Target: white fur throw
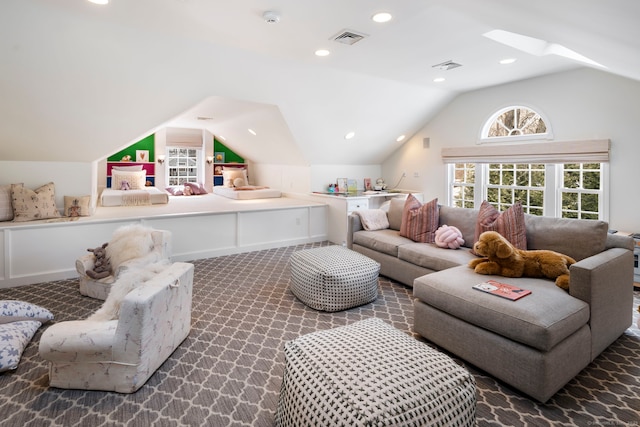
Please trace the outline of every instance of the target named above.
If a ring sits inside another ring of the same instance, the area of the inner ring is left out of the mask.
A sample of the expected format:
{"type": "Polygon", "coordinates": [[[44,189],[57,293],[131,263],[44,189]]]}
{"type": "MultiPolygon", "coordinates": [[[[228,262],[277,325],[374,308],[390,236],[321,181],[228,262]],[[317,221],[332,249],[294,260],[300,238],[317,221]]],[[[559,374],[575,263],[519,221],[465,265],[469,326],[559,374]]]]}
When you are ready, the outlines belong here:
{"type": "Polygon", "coordinates": [[[136,258],[140,258],[146,256],[153,250],[154,246],[152,235],[153,229],[148,227],[136,224],[119,227],[113,234],[106,249],[107,255],[110,261],[112,267],[112,271],[117,272],[120,265],[125,262],[136,258]]]}
{"type": "Polygon", "coordinates": [[[377,230],[389,228],[389,223],[388,218],[386,212],[380,209],[369,209],[353,212],[359,215],[362,225],[365,230],[377,230]]]}
{"type": "Polygon", "coordinates": [[[145,284],[148,281],[166,269],[172,264],[167,260],[150,264],[138,268],[125,270],[112,285],[108,295],[101,308],[86,319],[90,321],[104,321],[115,320],[119,318],[121,304],[126,295],[134,289],[145,284]]]}

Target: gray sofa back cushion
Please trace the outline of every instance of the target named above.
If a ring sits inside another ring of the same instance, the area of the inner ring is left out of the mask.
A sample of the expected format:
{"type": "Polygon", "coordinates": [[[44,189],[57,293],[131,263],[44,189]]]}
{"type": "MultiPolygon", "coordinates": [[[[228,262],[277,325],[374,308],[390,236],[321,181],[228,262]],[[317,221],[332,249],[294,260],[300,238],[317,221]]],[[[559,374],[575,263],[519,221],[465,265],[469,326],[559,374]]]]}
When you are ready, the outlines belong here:
{"type": "Polygon", "coordinates": [[[536,250],[541,249],[552,250],[570,256],[578,261],[604,251],[606,246],[608,231],[608,222],[594,220],[570,219],[536,216],[525,213],[525,223],[527,234],[527,245],[529,250],[536,250]]]}
{"type": "Polygon", "coordinates": [[[460,231],[464,240],[464,246],[470,248],[474,245],[476,222],[477,222],[478,210],[474,209],[443,206],[441,204],[439,212],[439,226],[445,225],[457,227],[460,231]]]}
{"type": "Polygon", "coordinates": [[[389,209],[387,214],[389,223],[389,229],[400,231],[402,219],[403,210],[406,199],[402,197],[393,197],[390,201],[389,209]]]}

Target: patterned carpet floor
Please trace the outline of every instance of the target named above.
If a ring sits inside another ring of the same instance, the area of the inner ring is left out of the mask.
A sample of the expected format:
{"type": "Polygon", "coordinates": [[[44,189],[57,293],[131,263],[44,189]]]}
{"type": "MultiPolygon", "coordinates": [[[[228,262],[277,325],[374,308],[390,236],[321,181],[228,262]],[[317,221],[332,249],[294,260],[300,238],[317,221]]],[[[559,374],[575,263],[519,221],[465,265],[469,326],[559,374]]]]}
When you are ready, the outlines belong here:
{"type": "MultiPolygon", "coordinates": [[[[304,334],[335,327],[371,317],[380,318],[400,330],[412,334],[413,315],[411,289],[381,276],[379,298],[373,303],[337,313],[318,312],[302,304],[289,291],[288,259],[293,251],[323,245],[309,244],[193,261],[195,270],[191,334],[140,390],[130,395],[123,394],[48,388],[48,365],[38,356],[37,347],[44,325],[26,349],[17,370],[0,374],[0,426],[39,426],[272,426],[284,368],[283,343],[304,334]]],[[[634,324],[621,337],[546,404],[539,404],[462,361],[455,359],[470,370],[477,382],[477,426],[591,426],[640,425],[640,331],[637,327],[638,312],[634,311],[634,324]]],[[[17,299],[41,305],[53,311],[57,322],[84,318],[101,306],[101,301],[82,296],[77,292],[78,280],[65,280],[0,290],[0,299],[17,299]]],[[[635,293],[634,310],[640,301],[640,293],[635,293]]]]}

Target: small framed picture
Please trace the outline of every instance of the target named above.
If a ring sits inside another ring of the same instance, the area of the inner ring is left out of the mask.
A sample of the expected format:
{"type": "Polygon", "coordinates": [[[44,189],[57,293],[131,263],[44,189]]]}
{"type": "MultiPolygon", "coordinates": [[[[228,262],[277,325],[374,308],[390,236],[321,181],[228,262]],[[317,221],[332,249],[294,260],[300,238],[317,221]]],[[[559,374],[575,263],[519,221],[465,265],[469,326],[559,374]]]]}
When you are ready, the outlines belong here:
{"type": "Polygon", "coordinates": [[[136,162],[149,162],[149,150],[136,150],[136,162]]]}
{"type": "Polygon", "coordinates": [[[371,179],[372,178],[364,178],[364,189],[365,191],[369,191],[372,190],[371,179]]]}
{"type": "Polygon", "coordinates": [[[225,152],[215,152],[214,155],[214,163],[225,163],[225,152]]]}
{"type": "Polygon", "coordinates": [[[223,172],[223,166],[219,165],[215,165],[217,166],[214,166],[214,175],[223,175],[222,170],[223,172]]]}
{"type": "Polygon", "coordinates": [[[337,178],[337,192],[342,193],[346,193],[348,189],[347,184],[347,178],[337,178]]]}

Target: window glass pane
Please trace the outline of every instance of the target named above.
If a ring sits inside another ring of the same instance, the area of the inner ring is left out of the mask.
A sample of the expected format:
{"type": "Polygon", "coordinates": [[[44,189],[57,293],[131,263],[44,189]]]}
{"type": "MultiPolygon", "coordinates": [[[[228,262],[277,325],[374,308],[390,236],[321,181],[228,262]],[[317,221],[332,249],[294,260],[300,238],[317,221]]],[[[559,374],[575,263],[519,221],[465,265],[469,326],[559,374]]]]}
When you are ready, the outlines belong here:
{"type": "Polygon", "coordinates": [[[566,192],[562,194],[562,209],[563,211],[568,210],[577,210],[578,208],[578,194],[576,193],[568,193],[566,192]]]}
{"type": "Polygon", "coordinates": [[[598,200],[599,202],[599,194],[588,194],[586,193],[581,195],[581,210],[590,212],[597,213],[599,209],[598,200]]]}
{"type": "Polygon", "coordinates": [[[594,189],[596,190],[600,188],[600,172],[584,172],[583,179],[583,188],[588,189],[594,189]]]}
{"type": "Polygon", "coordinates": [[[482,138],[503,137],[509,136],[516,137],[523,135],[542,134],[547,133],[547,126],[544,121],[538,113],[525,107],[518,106],[510,107],[495,115],[485,124],[486,134],[482,138]]]}
{"type": "Polygon", "coordinates": [[[564,186],[567,188],[579,188],[580,186],[580,172],[578,171],[565,171],[564,176],[564,186]]]}
{"type": "Polygon", "coordinates": [[[543,205],[544,199],[544,191],[540,190],[531,190],[529,193],[529,205],[531,208],[536,207],[543,208],[544,204],[543,205]]]}

